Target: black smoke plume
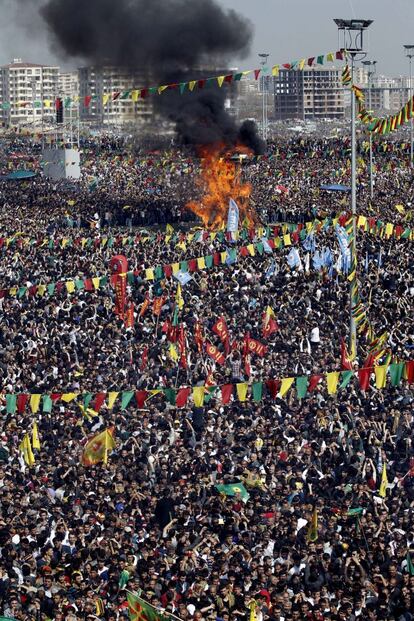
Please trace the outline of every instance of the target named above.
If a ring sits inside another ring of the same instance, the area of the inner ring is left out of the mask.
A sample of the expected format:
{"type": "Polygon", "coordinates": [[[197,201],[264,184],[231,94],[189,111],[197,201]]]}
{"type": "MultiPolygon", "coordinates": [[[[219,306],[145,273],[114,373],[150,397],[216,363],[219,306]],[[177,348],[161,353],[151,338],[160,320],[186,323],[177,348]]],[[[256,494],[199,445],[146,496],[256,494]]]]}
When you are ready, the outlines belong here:
{"type": "MultiPolygon", "coordinates": [[[[148,80],[177,82],[179,75],[186,75],[192,80],[196,71],[203,70],[204,76],[210,72],[215,75],[214,66],[222,65],[234,56],[242,58],[248,54],[252,37],[252,24],[234,10],[226,10],[219,6],[215,0],[38,0],[40,13],[46,23],[52,38],[53,46],[67,56],[76,57],[98,66],[108,64],[130,69],[132,73],[142,69],[147,72],[148,80]]],[[[221,92],[212,88],[183,95],[170,92],[154,99],[160,112],[175,122],[180,140],[189,144],[203,144],[219,141],[231,144],[241,140],[259,152],[262,148],[253,123],[246,123],[238,130],[234,122],[224,109],[224,86],[221,92]]]]}

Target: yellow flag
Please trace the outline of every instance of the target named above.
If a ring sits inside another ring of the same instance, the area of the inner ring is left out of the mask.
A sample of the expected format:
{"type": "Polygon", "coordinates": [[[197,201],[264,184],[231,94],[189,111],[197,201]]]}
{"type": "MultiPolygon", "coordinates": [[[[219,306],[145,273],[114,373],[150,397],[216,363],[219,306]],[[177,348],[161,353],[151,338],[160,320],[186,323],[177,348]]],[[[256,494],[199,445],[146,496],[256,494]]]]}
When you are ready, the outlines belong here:
{"type": "Polygon", "coordinates": [[[219,76],[218,75],[217,80],[219,87],[222,87],[225,77],[224,74],[223,76],[219,76]]]}
{"type": "Polygon", "coordinates": [[[256,609],[257,605],[256,601],[254,600],[252,600],[249,604],[248,606],[250,610],[249,621],[257,621],[256,609]]]}
{"type": "Polygon", "coordinates": [[[137,102],[139,97],[140,91],[138,90],[132,90],[131,93],[131,97],[133,102],[137,102]]]}
{"type": "Polygon", "coordinates": [[[108,103],[110,96],[109,94],[104,94],[102,99],[103,105],[104,106],[108,103]]]}
{"type": "Polygon", "coordinates": [[[326,374],[328,393],[329,394],[335,394],[337,391],[338,384],[340,373],[338,372],[332,372],[326,374]]]}
{"type": "Polygon", "coordinates": [[[272,76],[277,77],[279,76],[280,65],[274,65],[272,68],[272,76]]]}
{"type": "Polygon", "coordinates": [[[148,280],[154,280],[155,276],[154,275],[154,269],[150,268],[147,268],[145,271],[145,279],[148,280]]]}
{"type": "Polygon", "coordinates": [[[67,403],[68,403],[76,399],[79,393],[65,393],[61,395],[61,400],[67,403]]]}
{"type": "Polygon", "coordinates": [[[243,402],[246,401],[248,388],[248,384],[246,383],[237,383],[236,386],[237,393],[239,401],[243,402]]]}
{"type": "Polygon", "coordinates": [[[224,251],[220,253],[220,259],[222,264],[225,264],[227,257],[227,253],[228,252],[224,251]]]}
{"type": "Polygon", "coordinates": [[[32,445],[34,449],[40,450],[40,443],[38,433],[38,429],[37,422],[35,421],[33,422],[32,433],[32,445]]]}
{"type": "Polygon", "coordinates": [[[179,282],[177,286],[176,299],[176,303],[178,307],[179,311],[180,309],[181,311],[184,306],[184,301],[182,295],[182,290],[181,285],[179,282]]]}
{"type": "Polygon", "coordinates": [[[204,402],[205,388],[204,386],[200,386],[198,387],[194,387],[193,390],[193,395],[194,405],[197,407],[202,407],[204,402]]]}
{"type": "Polygon", "coordinates": [[[98,277],[94,277],[93,279],[92,277],[92,282],[96,290],[99,289],[100,285],[100,278],[98,277]]]}
{"type": "Polygon", "coordinates": [[[381,482],[380,486],[379,495],[383,498],[385,498],[388,484],[388,481],[386,469],[386,465],[384,462],[383,466],[381,482]]]}
{"type": "Polygon", "coordinates": [[[198,269],[205,269],[206,266],[204,257],[200,257],[196,259],[198,260],[197,261],[198,269]]]}
{"type": "Polygon", "coordinates": [[[66,288],[68,292],[69,293],[73,293],[75,290],[75,285],[74,281],[67,281],[66,284],[66,288]]]}
{"type": "Polygon", "coordinates": [[[395,206],[395,208],[400,214],[404,214],[405,213],[405,209],[403,205],[401,204],[399,204],[395,206]]]}
{"type": "Polygon", "coordinates": [[[110,428],[94,436],[85,446],[81,459],[82,466],[90,466],[102,462],[107,465],[108,457],[108,452],[117,446],[114,439],[114,428],[110,428]]]}
{"type": "Polygon", "coordinates": [[[172,270],[173,275],[175,275],[179,272],[180,268],[180,263],[176,262],[178,263],[175,263],[171,264],[172,270]]]}
{"type": "Polygon", "coordinates": [[[167,223],[166,226],[166,233],[170,235],[174,234],[174,229],[171,225],[167,223]]]}
{"type": "Polygon", "coordinates": [[[32,411],[34,414],[38,412],[41,398],[41,394],[31,394],[30,399],[30,407],[32,411]]]}
{"type": "Polygon", "coordinates": [[[249,253],[251,256],[255,256],[255,251],[254,246],[253,244],[249,244],[248,246],[247,244],[247,249],[249,253]]]}
{"type": "Polygon", "coordinates": [[[365,226],[365,225],[367,221],[366,217],[362,215],[361,214],[358,218],[358,223],[357,221],[358,226],[362,227],[365,226]]]}
{"type": "Polygon", "coordinates": [[[375,369],[376,386],[379,390],[380,389],[384,388],[386,385],[386,378],[388,367],[387,363],[384,365],[376,366],[375,369]]]}
{"type": "Polygon", "coordinates": [[[290,246],[291,244],[291,239],[290,234],[285,234],[284,236],[283,234],[283,239],[285,247],[286,246],[290,246]]]}
{"type": "Polygon", "coordinates": [[[294,381],[294,380],[294,377],[284,378],[281,380],[281,384],[279,393],[280,397],[284,397],[284,396],[288,391],[292,385],[294,381]]]}
{"type": "Polygon", "coordinates": [[[172,342],[170,345],[169,351],[169,355],[171,359],[175,362],[177,362],[179,358],[178,353],[176,347],[172,342]]]}
{"type": "Polygon", "coordinates": [[[118,396],[119,392],[109,392],[108,395],[108,409],[112,409],[116,400],[118,396]]]}
{"type": "Polygon", "coordinates": [[[30,441],[29,435],[26,433],[19,447],[19,449],[23,454],[24,460],[25,462],[29,467],[34,465],[35,464],[35,460],[30,441]]]}
{"type": "Polygon", "coordinates": [[[394,229],[394,225],[391,223],[387,223],[386,225],[385,232],[387,237],[390,237],[392,234],[394,229]]]}

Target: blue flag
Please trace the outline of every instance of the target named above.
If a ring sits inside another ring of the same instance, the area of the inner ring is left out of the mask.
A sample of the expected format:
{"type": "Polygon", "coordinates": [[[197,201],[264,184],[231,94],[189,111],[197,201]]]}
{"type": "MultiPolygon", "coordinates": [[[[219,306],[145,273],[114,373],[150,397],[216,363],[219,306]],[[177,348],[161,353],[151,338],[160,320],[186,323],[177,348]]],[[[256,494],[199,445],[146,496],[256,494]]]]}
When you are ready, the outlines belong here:
{"type": "Polygon", "coordinates": [[[239,220],[239,209],[237,203],[230,197],[229,205],[227,223],[227,232],[235,232],[238,230],[239,220]]]}
{"type": "Polygon", "coordinates": [[[174,278],[178,280],[181,285],[184,286],[192,279],[192,277],[188,272],[184,272],[180,270],[180,271],[175,274],[174,278]]]}
{"type": "Polygon", "coordinates": [[[287,260],[289,267],[293,268],[297,267],[301,268],[301,260],[297,249],[296,248],[292,248],[289,253],[287,257],[287,260]]]}

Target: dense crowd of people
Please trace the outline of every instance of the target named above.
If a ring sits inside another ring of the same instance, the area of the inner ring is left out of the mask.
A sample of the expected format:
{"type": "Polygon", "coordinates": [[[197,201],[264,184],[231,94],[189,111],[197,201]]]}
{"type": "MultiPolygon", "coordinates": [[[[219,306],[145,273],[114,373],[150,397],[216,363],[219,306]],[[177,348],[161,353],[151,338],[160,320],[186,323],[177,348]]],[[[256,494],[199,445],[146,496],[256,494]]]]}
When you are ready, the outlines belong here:
{"type": "MultiPolygon", "coordinates": [[[[346,141],[298,139],[269,144],[266,155],[243,164],[243,177],[253,185],[251,199],[261,223],[280,223],[232,241],[224,235],[181,234],[197,221],[185,205],[200,196],[198,159],[185,150],[133,155],[120,143],[104,149],[85,144],[81,182],[53,184],[40,176],[29,182],[0,182],[0,237],[4,240],[0,247],[0,290],[17,289],[0,295],[0,377],[2,386],[0,452],[0,615],[21,621],[120,621],[128,617],[127,592],[138,593],[162,615],[186,621],[412,620],[414,613],[414,386],[405,378],[395,385],[361,391],[357,378],[331,396],[322,381],[301,400],[293,389],[283,398],[265,390],[261,401],[232,399],[225,405],[214,386],[323,374],[341,369],[341,338],[348,342],[350,281],[341,268],[337,231],[331,224],[292,238],[292,245],[269,252],[263,238],[284,237],[283,222],[300,222],[346,213],[348,196],[320,190],[321,183],[349,184],[349,148],[346,141]],[[115,292],[109,281],[98,288],[55,286],[62,282],[107,276],[113,254],[124,254],[133,273],[125,291],[136,312],[130,327],[114,312],[115,292]],[[180,287],[173,274],[146,279],[146,268],[217,256],[233,247],[238,259],[207,268],[196,262],[190,280],[180,287]],[[106,464],[82,465],[81,456],[88,438],[113,427],[116,445],[106,464]],[[122,408],[119,399],[94,410],[94,394],[155,390],[145,403],[122,408]],[[200,408],[189,400],[179,409],[165,396],[170,388],[205,386],[208,397],[200,408]],[[33,448],[35,465],[29,466],[20,447],[25,434],[31,434],[36,421],[40,448],[33,448]],[[52,395],[52,407],[31,408],[30,395],[52,395]],[[265,345],[263,356],[243,351],[247,337],[265,345]],[[264,313],[269,306],[274,311],[275,330],[263,333],[264,313]],[[214,329],[219,318],[225,319],[230,337],[226,345],[214,329]],[[234,496],[220,493],[216,485],[240,485],[234,496]],[[222,364],[207,354],[208,341],[224,357],[222,364]],[[6,395],[29,395],[14,407],[6,395]],[[42,294],[29,294],[34,284],[47,285],[42,294]],[[240,251],[248,244],[257,245],[254,254],[240,251]],[[75,395],[73,400],[61,400],[63,392],[75,395]],[[318,258],[328,252],[329,260],[322,265],[318,258]]],[[[414,275],[412,239],[388,238],[358,230],[358,290],[373,334],[386,335],[383,356],[376,362],[413,360],[414,275]]],[[[375,148],[375,198],[371,202],[364,146],[359,152],[358,212],[411,227],[413,175],[401,144],[375,148]]],[[[359,333],[356,369],[368,361],[373,339],[359,333]]],[[[5,162],[10,151],[34,158],[35,146],[22,142],[2,145],[5,162]]]]}

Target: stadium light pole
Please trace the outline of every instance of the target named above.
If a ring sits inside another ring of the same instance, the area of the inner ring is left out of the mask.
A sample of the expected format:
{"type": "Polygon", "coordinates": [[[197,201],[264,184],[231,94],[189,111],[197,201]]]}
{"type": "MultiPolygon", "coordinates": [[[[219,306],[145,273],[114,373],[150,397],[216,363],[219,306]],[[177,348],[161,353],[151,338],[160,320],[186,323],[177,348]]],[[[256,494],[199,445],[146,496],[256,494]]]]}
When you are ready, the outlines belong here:
{"type": "MultiPolygon", "coordinates": [[[[368,67],[368,105],[370,112],[372,105],[371,98],[372,80],[372,76],[375,75],[377,61],[371,60],[365,60],[361,63],[367,67],[368,67]]],[[[370,175],[370,195],[372,201],[374,192],[374,183],[373,160],[373,149],[372,151],[373,143],[372,132],[369,132],[370,161],[370,167],[369,165],[370,175]]]]}
{"type": "MultiPolygon", "coordinates": [[[[338,29],[338,35],[342,37],[343,42],[342,49],[351,59],[351,84],[353,87],[354,81],[354,66],[356,61],[365,59],[366,54],[363,43],[363,35],[366,29],[372,24],[372,20],[361,20],[353,19],[349,20],[339,19],[333,19],[338,29]]],[[[352,258],[356,261],[357,257],[357,241],[356,236],[357,232],[356,221],[357,214],[356,203],[356,96],[353,88],[351,88],[351,204],[353,227],[352,258]]],[[[357,353],[357,337],[356,324],[353,315],[353,288],[351,282],[350,291],[350,351],[357,353]]]]}
{"type": "MultiPolygon", "coordinates": [[[[404,45],[406,56],[409,60],[409,98],[410,101],[413,95],[412,82],[412,59],[414,56],[414,45],[404,45]]],[[[414,167],[414,154],[413,131],[413,119],[411,116],[410,125],[410,168],[414,167]]]]}
{"type": "Polygon", "coordinates": [[[267,141],[267,90],[265,82],[264,68],[266,67],[269,54],[267,53],[260,53],[257,55],[261,58],[262,72],[262,130],[262,134],[263,140],[267,141]]]}

